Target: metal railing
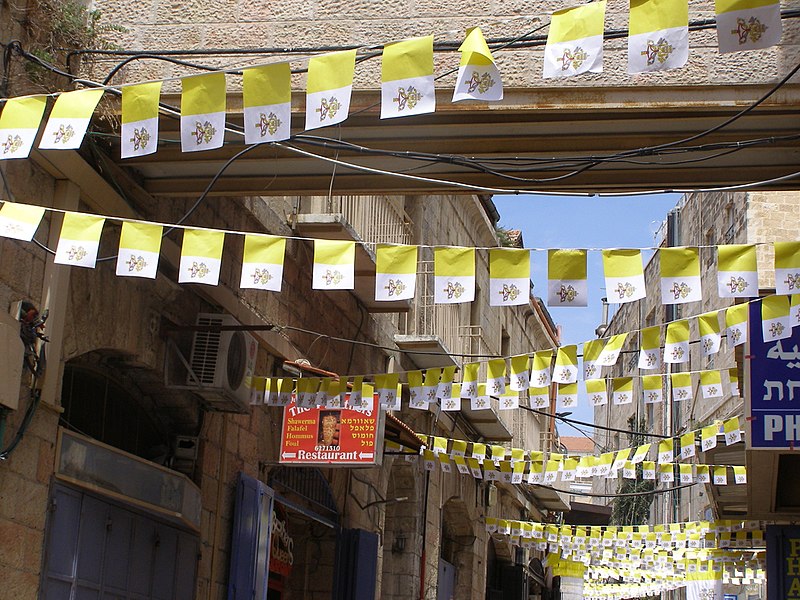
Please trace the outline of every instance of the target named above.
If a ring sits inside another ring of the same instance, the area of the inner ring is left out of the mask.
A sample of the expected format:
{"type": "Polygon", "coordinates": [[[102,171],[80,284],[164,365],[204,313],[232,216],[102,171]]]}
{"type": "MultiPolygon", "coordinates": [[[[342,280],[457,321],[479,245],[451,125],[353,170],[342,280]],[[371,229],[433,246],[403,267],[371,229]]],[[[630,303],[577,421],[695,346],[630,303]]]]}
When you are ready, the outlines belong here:
{"type": "Polygon", "coordinates": [[[413,242],[411,222],[404,209],[404,198],[400,196],[333,196],[329,197],[312,197],[304,199],[301,209],[301,213],[341,214],[345,220],[365,242],[409,244],[413,242]]]}

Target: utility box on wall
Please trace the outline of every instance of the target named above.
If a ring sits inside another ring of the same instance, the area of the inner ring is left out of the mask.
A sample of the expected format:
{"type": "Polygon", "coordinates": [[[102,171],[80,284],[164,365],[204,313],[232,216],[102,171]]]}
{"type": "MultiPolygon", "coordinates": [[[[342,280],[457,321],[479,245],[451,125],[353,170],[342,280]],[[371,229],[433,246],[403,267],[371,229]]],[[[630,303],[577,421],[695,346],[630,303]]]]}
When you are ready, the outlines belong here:
{"type": "Polygon", "coordinates": [[[22,371],[24,352],[24,346],[20,337],[20,322],[7,313],[0,313],[0,357],[4,357],[0,361],[0,405],[9,409],[16,410],[19,404],[22,371]]]}

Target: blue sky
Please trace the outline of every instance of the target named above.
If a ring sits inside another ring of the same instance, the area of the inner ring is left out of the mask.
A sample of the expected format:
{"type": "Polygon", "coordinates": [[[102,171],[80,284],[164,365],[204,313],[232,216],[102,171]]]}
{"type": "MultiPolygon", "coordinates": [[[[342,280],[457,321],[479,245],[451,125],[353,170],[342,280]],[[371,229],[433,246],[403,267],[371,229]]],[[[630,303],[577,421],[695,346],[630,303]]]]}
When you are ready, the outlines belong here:
{"type": "MultiPolygon", "coordinates": [[[[669,211],[679,202],[679,193],[647,196],[619,197],[564,197],[524,195],[516,196],[494,196],[493,200],[501,216],[500,225],[505,228],[522,230],[525,248],[641,248],[654,246],[654,236],[669,211]]],[[[584,308],[549,308],[554,321],[562,327],[562,344],[579,344],[595,337],[594,331],[602,319],[601,300],[605,293],[600,252],[588,252],[588,281],[589,289],[588,306],[584,308]]],[[[546,297],[547,281],[547,252],[532,252],[531,276],[536,296],[546,297]]],[[[573,411],[572,418],[585,421],[593,421],[593,411],[581,396],[579,408],[573,411]]],[[[562,425],[558,428],[565,435],[577,435],[576,431],[562,425]]],[[[652,253],[645,253],[646,261],[652,253]]]]}

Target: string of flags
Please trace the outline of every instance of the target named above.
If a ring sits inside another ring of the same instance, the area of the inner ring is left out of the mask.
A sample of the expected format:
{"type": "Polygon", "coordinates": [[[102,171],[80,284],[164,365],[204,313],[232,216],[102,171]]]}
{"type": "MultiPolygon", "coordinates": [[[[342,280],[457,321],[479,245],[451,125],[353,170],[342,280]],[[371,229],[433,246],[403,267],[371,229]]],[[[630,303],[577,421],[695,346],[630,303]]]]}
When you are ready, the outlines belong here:
{"type": "MultiPolygon", "coordinates": [[[[688,63],[688,0],[644,0],[632,3],[629,16],[628,70],[631,74],[679,68],[688,63]]],[[[433,35],[383,44],[381,71],[381,120],[435,112],[433,35]]],[[[544,55],[543,78],[558,78],[603,70],[603,41],[606,1],[601,0],[552,13],[544,55]]],[[[243,70],[244,136],[246,145],[278,141],[290,138],[291,73],[288,62],[255,66],[243,70]]],[[[219,148],[225,140],[226,84],[225,71],[182,77],[180,140],[183,153],[219,148]]],[[[308,61],[305,130],[343,123],[348,117],[356,64],[356,49],[313,56],[308,61]]],[[[717,39],[721,53],[764,48],[779,44],[781,36],[780,2],[765,0],[716,0],[717,39]]],[[[157,151],[159,102],[162,80],[122,86],[122,158],[148,155],[157,151]]],[[[480,28],[469,28],[459,49],[460,61],[452,102],[465,100],[500,101],[503,97],[502,76],[480,28]]],[[[64,92],[58,96],[39,144],[40,149],[75,149],[80,146],[105,87],[64,92]]],[[[27,158],[32,148],[46,107],[47,95],[9,98],[0,117],[0,159],[27,158]]]]}
{"type": "Polygon", "coordinates": [[[762,581],[765,576],[766,563],[764,530],[761,522],[721,520],[634,526],[570,526],[487,517],[485,521],[486,530],[494,537],[507,540],[519,547],[536,549],[547,553],[543,564],[551,568],[555,576],[583,578],[583,597],[595,600],[616,597],[642,597],[681,587],[697,585],[702,589],[717,583],[747,584],[762,581]]]}
{"type": "MultiPolygon", "coordinates": [[[[225,235],[245,236],[240,288],[280,292],[282,285],[286,238],[280,236],[171,225],[184,231],[178,282],[218,285],[225,235]]],[[[156,276],[164,224],[58,210],[65,215],[54,262],[94,269],[105,221],[120,221],[122,226],[116,272],[120,276],[152,278],[156,276]]],[[[792,333],[787,321],[800,322],[800,241],[777,241],[773,244],[776,297],[765,301],[765,323],[785,338],[792,333]],[[779,296],[792,296],[791,304],[779,296]]],[[[518,306],[530,302],[531,253],[538,249],[480,248],[488,253],[489,275],[489,304],[493,306],[518,306]]],[[[476,288],[476,247],[434,246],[434,303],[447,304],[473,302],[476,288]]],[[[429,246],[376,244],[375,300],[379,302],[414,299],[420,248],[429,246]]],[[[548,249],[547,305],[551,307],[582,307],[587,305],[587,249],[548,249]]],[[[664,304],[695,302],[702,298],[699,247],[659,248],[661,297],[664,304]]],[[[758,298],[757,244],[715,245],[718,265],[717,289],[721,298],[758,298]]],[[[313,290],[351,290],[355,288],[355,241],[314,239],[313,290]]],[[[602,253],[606,289],[610,302],[628,303],[646,297],[642,249],[604,249],[602,253]]],[[[46,211],[55,209],[6,201],[0,209],[0,236],[30,242],[46,211]]],[[[667,329],[667,354],[680,353],[688,339],[687,323],[675,322],[667,329]]],[[[704,335],[704,353],[716,352],[715,340],[720,328],[712,312],[698,319],[704,335]]],[[[740,335],[734,323],[725,322],[732,335],[740,335]]],[[[738,320],[737,307],[731,307],[726,315],[738,320]]],[[[655,343],[657,338],[651,335],[647,343],[655,343]]]]}

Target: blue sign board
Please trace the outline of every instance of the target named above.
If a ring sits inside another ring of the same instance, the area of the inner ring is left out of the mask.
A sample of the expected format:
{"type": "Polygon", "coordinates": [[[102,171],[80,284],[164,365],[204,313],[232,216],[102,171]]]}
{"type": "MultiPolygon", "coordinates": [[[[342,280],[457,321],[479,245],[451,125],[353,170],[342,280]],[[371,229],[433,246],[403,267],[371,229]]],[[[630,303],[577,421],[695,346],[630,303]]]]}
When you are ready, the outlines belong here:
{"type": "Polygon", "coordinates": [[[795,526],[767,525],[766,532],[767,568],[767,599],[794,600],[800,599],[800,527],[795,526]]]}
{"type": "Polygon", "coordinates": [[[750,448],[792,448],[800,445],[800,327],[793,327],[791,337],[781,340],[764,342],[761,323],[761,302],[751,302],[749,310],[749,337],[746,363],[749,368],[749,376],[747,393],[749,401],[751,422],[750,448]]]}

